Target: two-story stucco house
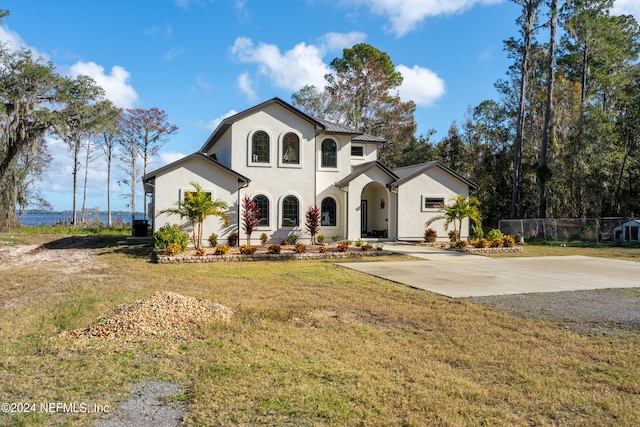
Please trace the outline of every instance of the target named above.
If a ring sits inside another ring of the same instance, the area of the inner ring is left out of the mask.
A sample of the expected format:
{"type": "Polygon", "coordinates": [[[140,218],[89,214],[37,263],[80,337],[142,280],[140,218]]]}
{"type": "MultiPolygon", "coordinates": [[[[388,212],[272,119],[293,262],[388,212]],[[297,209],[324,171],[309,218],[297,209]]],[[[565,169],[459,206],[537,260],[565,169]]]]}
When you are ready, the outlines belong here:
{"type": "MultiPolygon", "coordinates": [[[[154,218],[153,231],[168,223],[189,226],[175,215],[158,214],[164,209],[172,207],[192,188],[189,182],[197,182],[215,199],[221,199],[230,205],[230,225],[224,228],[218,217],[207,218],[202,232],[205,239],[212,233],[217,233],[220,240],[235,230],[242,241],[246,237],[241,228],[241,203],[244,196],[252,197],[259,210],[259,225],[252,238],[266,232],[271,242],[278,242],[296,233],[303,242],[310,240],[305,225],[305,212],[313,205],[319,206],[321,213],[321,232],[328,240],[335,236],[344,239],[375,237],[402,240],[423,239],[426,221],[441,212],[433,206],[447,201],[456,194],[468,195],[475,184],[436,161],[391,170],[377,160],[377,150],[383,140],[352,129],[312,117],[277,97],[222,120],[199,151],[149,173],[143,177],[145,191],[151,198],[150,215],[154,218]]],[[[441,238],[447,238],[447,232],[441,221],[431,224],[441,238]]],[[[461,235],[468,236],[467,221],[461,235]]]]}

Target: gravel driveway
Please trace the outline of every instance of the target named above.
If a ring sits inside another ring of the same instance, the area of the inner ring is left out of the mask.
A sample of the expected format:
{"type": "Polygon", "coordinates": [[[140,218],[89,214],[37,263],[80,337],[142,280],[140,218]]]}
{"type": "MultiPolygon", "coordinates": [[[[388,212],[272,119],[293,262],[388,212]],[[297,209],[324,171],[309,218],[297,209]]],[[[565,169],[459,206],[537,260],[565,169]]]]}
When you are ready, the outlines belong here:
{"type": "Polygon", "coordinates": [[[612,336],[617,337],[629,332],[634,333],[640,333],[640,288],[628,288],[624,289],[607,289],[563,292],[489,296],[465,298],[464,300],[479,304],[522,317],[530,319],[541,319],[556,323],[561,327],[583,334],[591,335],[612,336]]]}

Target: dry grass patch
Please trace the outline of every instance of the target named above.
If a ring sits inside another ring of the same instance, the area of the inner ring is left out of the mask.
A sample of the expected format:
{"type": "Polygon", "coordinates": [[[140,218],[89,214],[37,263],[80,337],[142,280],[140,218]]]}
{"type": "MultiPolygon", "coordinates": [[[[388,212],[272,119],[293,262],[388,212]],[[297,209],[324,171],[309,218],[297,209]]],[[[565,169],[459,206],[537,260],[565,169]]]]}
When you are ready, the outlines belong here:
{"type": "MultiPolygon", "coordinates": [[[[327,261],[297,261],[211,264],[156,265],[135,254],[99,248],[100,277],[79,275],[64,282],[51,279],[59,272],[53,264],[34,271],[19,265],[0,277],[0,292],[12,288],[14,273],[34,295],[26,305],[0,308],[0,401],[86,401],[115,406],[127,397],[130,385],[149,378],[165,378],[187,386],[185,425],[638,425],[640,421],[640,334],[630,333],[621,338],[588,337],[561,330],[546,322],[522,319],[466,302],[448,299],[338,267],[327,261]],[[80,346],[58,336],[62,332],[87,327],[111,308],[145,298],[163,290],[219,302],[235,312],[230,322],[196,322],[196,336],[168,340],[160,338],[142,342],[94,341],[80,346]]],[[[99,414],[0,414],[1,425],[92,425],[99,414]]]]}

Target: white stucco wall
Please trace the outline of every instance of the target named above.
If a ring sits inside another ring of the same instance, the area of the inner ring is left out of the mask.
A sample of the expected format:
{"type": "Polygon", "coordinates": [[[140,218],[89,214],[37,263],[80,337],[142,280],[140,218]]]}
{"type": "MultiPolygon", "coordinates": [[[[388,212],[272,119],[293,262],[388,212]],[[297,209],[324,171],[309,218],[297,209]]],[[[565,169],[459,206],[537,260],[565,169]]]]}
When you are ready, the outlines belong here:
{"type": "Polygon", "coordinates": [[[163,209],[176,207],[179,198],[183,197],[185,191],[193,191],[193,187],[188,183],[195,182],[201,185],[204,191],[212,192],[212,199],[220,199],[229,205],[229,215],[230,223],[229,227],[224,227],[219,217],[208,217],[203,225],[203,245],[208,246],[207,240],[210,234],[217,233],[222,243],[230,232],[235,231],[238,225],[237,216],[238,205],[236,193],[238,186],[237,178],[222,169],[203,159],[195,157],[187,161],[177,164],[175,168],[171,168],[156,176],[155,181],[155,199],[154,207],[156,211],[153,223],[154,232],[166,224],[178,224],[191,234],[192,228],[188,221],[176,215],[165,214],[157,214],[163,209]]]}
{"type": "MultiPolygon", "coordinates": [[[[444,229],[444,221],[439,220],[425,228],[425,223],[433,217],[441,214],[440,210],[423,208],[423,197],[443,197],[445,204],[450,203],[452,197],[461,194],[468,197],[468,185],[450,174],[437,167],[432,167],[424,173],[401,185],[398,189],[398,204],[397,239],[402,240],[420,240],[424,238],[424,232],[426,228],[432,228],[438,233],[438,240],[448,240],[448,231],[453,229],[453,224],[449,225],[449,230],[444,229]]],[[[465,219],[463,223],[461,238],[466,239],[469,235],[469,220],[465,219]]]]}

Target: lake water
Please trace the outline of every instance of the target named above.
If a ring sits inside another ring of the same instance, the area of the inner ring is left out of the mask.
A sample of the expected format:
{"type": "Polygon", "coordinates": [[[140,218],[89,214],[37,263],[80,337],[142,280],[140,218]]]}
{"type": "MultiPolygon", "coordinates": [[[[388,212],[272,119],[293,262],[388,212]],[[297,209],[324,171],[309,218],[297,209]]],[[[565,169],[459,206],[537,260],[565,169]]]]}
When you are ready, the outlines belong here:
{"type": "MultiPolygon", "coordinates": [[[[55,212],[51,213],[30,213],[18,214],[17,218],[23,226],[30,226],[51,225],[65,223],[70,223],[72,218],[72,213],[68,212],[55,212]]],[[[131,213],[116,212],[112,212],[111,216],[112,220],[112,224],[131,224],[131,213]]],[[[101,212],[100,217],[101,224],[107,225],[108,213],[101,212]]],[[[94,219],[94,212],[92,211],[85,217],[90,221],[94,219]]],[[[144,219],[144,213],[136,213],[135,219],[144,219]]],[[[79,222],[81,217],[78,213],[76,217],[79,222]]]]}

